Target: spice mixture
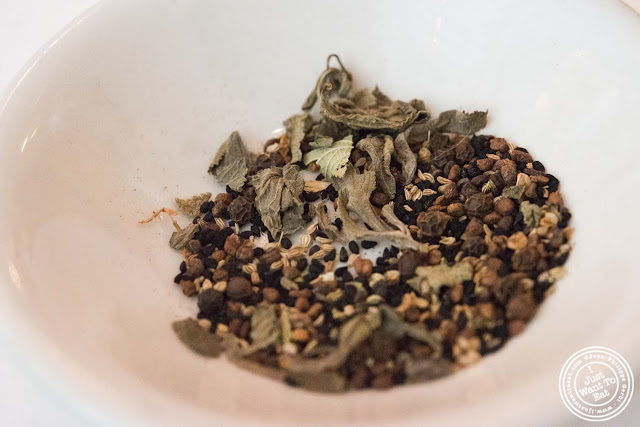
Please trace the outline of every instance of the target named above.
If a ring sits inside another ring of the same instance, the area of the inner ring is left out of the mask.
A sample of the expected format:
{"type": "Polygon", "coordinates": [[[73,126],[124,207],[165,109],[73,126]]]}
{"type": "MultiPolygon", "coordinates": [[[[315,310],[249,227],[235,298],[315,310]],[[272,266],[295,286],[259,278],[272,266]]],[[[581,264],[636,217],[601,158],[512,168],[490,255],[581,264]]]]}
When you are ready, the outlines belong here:
{"type": "MultiPolygon", "coordinates": [[[[186,296],[197,298],[198,318],[174,322],[173,329],[187,346],[203,356],[216,357],[224,351],[232,363],[310,390],[333,392],[372,387],[379,389],[443,377],[502,347],[508,339],[522,332],[564,271],[562,267],[570,252],[570,214],[559,191],[559,181],[525,149],[498,137],[475,134],[486,125],[487,112],[468,113],[452,110],[431,118],[422,100],[392,101],[377,88],[354,91],[351,76],[334,54],[302,108],[303,112],[285,120],[286,134],[266,142],[262,154],[248,153],[238,132],[233,132],[217,153],[208,171],[226,186],[226,192],[212,197],[211,192],[176,201],[178,209],[194,218],[191,224],[174,232],[169,243],[184,256],[175,280],[186,296]],[[376,251],[382,255],[372,260],[365,254],[376,251]],[[319,116],[310,114],[315,104],[319,104],[319,116]],[[340,67],[328,66],[333,57],[340,67]]],[[[178,212],[164,208],[160,211],[176,216],[178,212]]]]}

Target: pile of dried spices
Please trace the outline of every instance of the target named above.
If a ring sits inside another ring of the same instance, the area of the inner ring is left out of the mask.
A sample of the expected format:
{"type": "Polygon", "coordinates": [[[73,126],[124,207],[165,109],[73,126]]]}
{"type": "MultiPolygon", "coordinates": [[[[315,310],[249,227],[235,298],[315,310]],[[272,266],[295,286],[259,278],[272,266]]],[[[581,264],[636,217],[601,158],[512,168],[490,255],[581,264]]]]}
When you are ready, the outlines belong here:
{"type": "MultiPolygon", "coordinates": [[[[213,358],[224,352],[235,364],[303,388],[332,393],[371,387],[381,389],[443,377],[502,347],[508,339],[522,332],[563,272],[570,249],[570,214],[559,191],[559,181],[525,149],[498,137],[475,134],[486,126],[487,112],[446,111],[432,118],[421,100],[393,101],[377,89],[354,90],[351,76],[333,54],[300,112],[284,121],[286,133],[265,143],[262,154],[249,154],[238,132],[233,132],[217,153],[208,171],[226,186],[226,192],[213,197],[209,192],[176,202],[178,209],[194,218],[191,224],[172,233],[170,246],[182,252],[183,260],[175,280],[185,295],[197,298],[198,318],[175,322],[173,327],[180,339],[195,352],[213,358]],[[374,247],[382,254],[375,259],[367,258],[366,251],[374,247]],[[340,63],[338,68],[328,66],[333,57],[340,63]],[[318,103],[319,116],[310,114],[318,103]]],[[[175,216],[176,212],[166,208],[161,211],[175,216]]]]}

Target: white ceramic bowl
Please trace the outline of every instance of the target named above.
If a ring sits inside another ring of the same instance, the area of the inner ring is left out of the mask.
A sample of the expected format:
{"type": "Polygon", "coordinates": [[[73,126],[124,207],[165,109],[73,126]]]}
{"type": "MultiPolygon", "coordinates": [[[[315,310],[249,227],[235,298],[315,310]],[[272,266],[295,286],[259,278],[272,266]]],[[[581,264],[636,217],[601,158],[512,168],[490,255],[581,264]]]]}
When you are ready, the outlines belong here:
{"type": "Polygon", "coordinates": [[[89,421],[107,424],[202,425],[239,423],[482,424],[561,424],[575,419],[563,406],[557,390],[558,373],[569,354],[588,345],[604,345],[619,351],[639,373],[640,351],[636,330],[640,297],[638,199],[640,149],[636,141],[640,106],[640,18],[620,3],[595,1],[402,1],[242,2],[164,1],[104,2],[77,20],[32,59],[0,105],[0,259],[6,263],[0,274],[0,339],[24,368],[36,372],[53,392],[74,403],[89,421]],[[360,86],[378,85],[395,98],[423,97],[434,112],[450,108],[489,109],[491,122],[487,132],[502,135],[527,148],[562,180],[565,197],[574,213],[575,249],[567,266],[569,273],[524,334],[471,368],[440,381],[381,392],[371,391],[335,396],[309,394],[240,370],[223,360],[204,360],[178,344],[169,326],[172,320],[195,314],[195,301],[186,299],[172,282],[180,257],[166,246],[172,225],[165,219],[142,227],[136,222],[179,196],[220,189],[205,170],[219,143],[235,128],[255,148],[281,127],[280,120],[297,111],[331,52],[339,53],[360,86]]]}

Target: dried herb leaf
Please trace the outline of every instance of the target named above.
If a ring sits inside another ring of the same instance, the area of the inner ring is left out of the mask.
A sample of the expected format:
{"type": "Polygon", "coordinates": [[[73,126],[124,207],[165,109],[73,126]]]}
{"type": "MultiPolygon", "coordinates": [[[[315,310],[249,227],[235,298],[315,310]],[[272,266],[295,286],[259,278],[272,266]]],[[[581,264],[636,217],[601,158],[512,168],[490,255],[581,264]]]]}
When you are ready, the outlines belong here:
{"type": "Polygon", "coordinates": [[[383,315],[382,325],[381,328],[390,333],[397,338],[401,338],[405,335],[416,340],[429,345],[434,351],[434,357],[438,357],[442,352],[442,344],[441,339],[430,331],[422,324],[411,324],[404,322],[393,308],[385,304],[378,305],[383,315]]]}
{"type": "MultiPolygon", "coordinates": [[[[320,98],[321,114],[326,117],[336,122],[343,123],[354,129],[363,129],[399,131],[405,128],[418,118],[419,112],[410,104],[400,101],[394,101],[387,104],[388,98],[379,93],[376,105],[366,108],[359,108],[357,104],[350,99],[340,98],[333,101],[328,101],[334,86],[330,83],[324,85],[320,93],[320,98]]],[[[360,105],[363,105],[364,101],[360,101],[360,105]]]]}
{"type": "Polygon", "coordinates": [[[200,230],[200,226],[197,224],[190,224],[181,230],[173,232],[170,239],[169,243],[171,248],[179,250],[183,249],[189,241],[193,239],[196,233],[200,230]]]}
{"type": "Polygon", "coordinates": [[[189,318],[183,320],[174,322],[172,327],[179,339],[191,350],[203,356],[210,357],[218,357],[222,349],[221,340],[218,336],[206,330],[200,326],[197,320],[189,318]]]}
{"type": "Polygon", "coordinates": [[[280,316],[281,334],[281,340],[283,344],[285,344],[291,341],[292,331],[289,313],[289,308],[284,304],[280,305],[281,312],[280,316]]]}
{"type": "Polygon", "coordinates": [[[460,283],[466,280],[471,280],[473,276],[473,267],[467,262],[464,261],[456,263],[452,266],[447,265],[446,262],[436,266],[418,266],[415,272],[415,276],[407,281],[410,286],[422,295],[426,295],[432,290],[436,291],[442,286],[449,286],[460,283]]]}
{"type": "Polygon", "coordinates": [[[257,305],[251,318],[251,336],[252,342],[251,346],[243,350],[243,355],[249,355],[259,350],[264,349],[273,344],[276,344],[280,338],[281,330],[278,323],[278,317],[276,313],[275,306],[267,303],[262,303],[257,305]]]}
{"type": "Polygon", "coordinates": [[[241,368],[256,374],[276,380],[280,381],[284,381],[286,378],[286,372],[279,369],[270,367],[250,360],[236,357],[233,357],[233,355],[229,355],[228,360],[235,365],[241,368]]]}
{"type": "Polygon", "coordinates": [[[524,193],[525,188],[521,186],[516,185],[514,186],[509,186],[504,188],[502,194],[503,197],[506,197],[511,198],[519,201],[524,193]]]}
{"type": "Polygon", "coordinates": [[[200,205],[205,202],[209,201],[211,197],[211,192],[206,192],[199,195],[195,195],[190,198],[186,199],[174,198],[179,210],[186,214],[191,216],[195,216],[199,215],[200,211],[200,205]]]}
{"type": "Polygon", "coordinates": [[[476,111],[472,113],[467,113],[463,111],[454,110],[450,110],[441,113],[438,117],[430,120],[429,119],[428,126],[430,130],[448,133],[453,133],[465,135],[469,135],[475,133],[486,126],[487,122],[487,112],[476,111]]]}
{"type": "Polygon", "coordinates": [[[304,155],[304,163],[307,165],[315,160],[322,172],[326,177],[330,178],[341,168],[348,162],[351,151],[353,147],[353,137],[350,135],[343,139],[335,142],[330,146],[316,148],[304,155]]]}
{"type": "Polygon", "coordinates": [[[214,159],[209,168],[209,173],[213,174],[218,180],[236,191],[241,191],[242,187],[246,181],[246,176],[249,169],[250,159],[249,155],[238,132],[234,131],[218,150],[214,159]]]}
{"type": "Polygon", "coordinates": [[[345,69],[327,68],[320,76],[313,90],[307,98],[302,106],[302,110],[306,111],[312,108],[315,104],[320,96],[323,87],[329,83],[335,90],[337,95],[341,97],[348,96],[352,88],[351,76],[345,69]]]}
{"type": "Polygon", "coordinates": [[[406,383],[417,383],[432,380],[446,376],[453,372],[453,368],[452,363],[445,359],[441,358],[439,359],[417,359],[419,360],[410,359],[407,361],[405,369],[406,379],[406,383]]]}
{"type": "Polygon", "coordinates": [[[307,372],[289,373],[286,378],[287,382],[298,387],[312,391],[330,393],[345,392],[347,383],[345,377],[334,371],[328,371],[326,372],[317,372],[311,373],[307,372]]]}
{"type": "Polygon", "coordinates": [[[291,162],[295,163],[302,160],[302,152],[300,148],[301,143],[305,137],[306,134],[310,129],[312,123],[312,119],[308,112],[304,112],[304,113],[292,116],[283,122],[287,132],[287,136],[290,144],[292,157],[291,162]]]}
{"type": "Polygon", "coordinates": [[[280,233],[287,234],[293,233],[304,226],[305,222],[302,217],[305,208],[299,197],[304,187],[304,181],[298,167],[292,164],[288,164],[282,168],[276,167],[262,170],[251,177],[251,183],[256,189],[255,205],[265,225],[275,237],[280,233]]]}
{"type": "Polygon", "coordinates": [[[541,212],[540,207],[527,201],[523,201],[520,205],[520,210],[523,215],[523,220],[526,226],[525,231],[526,235],[539,225],[541,217],[541,212]]]}
{"type": "Polygon", "coordinates": [[[390,136],[369,136],[356,143],[359,149],[367,152],[371,158],[373,170],[374,169],[377,185],[380,189],[392,199],[395,199],[396,187],[396,182],[390,170],[391,156],[394,150],[394,143],[390,136]]]}
{"type": "Polygon", "coordinates": [[[394,146],[395,149],[393,153],[394,157],[402,166],[403,185],[406,185],[410,183],[415,175],[417,168],[417,157],[410,147],[406,135],[409,130],[401,133],[396,137],[394,146]]]}

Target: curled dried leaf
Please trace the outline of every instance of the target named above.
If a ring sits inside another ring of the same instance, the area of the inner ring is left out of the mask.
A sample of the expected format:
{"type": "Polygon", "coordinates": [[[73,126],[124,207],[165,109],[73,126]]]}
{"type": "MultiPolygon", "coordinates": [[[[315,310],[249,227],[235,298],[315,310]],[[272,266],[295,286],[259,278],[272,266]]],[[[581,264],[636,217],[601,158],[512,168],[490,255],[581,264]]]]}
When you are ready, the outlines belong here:
{"type": "Polygon", "coordinates": [[[173,232],[170,239],[169,243],[172,248],[178,250],[182,250],[190,240],[192,240],[196,234],[200,230],[200,226],[197,224],[189,224],[188,226],[180,230],[173,232]]]}
{"type": "Polygon", "coordinates": [[[242,187],[246,181],[246,176],[249,169],[250,159],[249,155],[238,132],[234,131],[218,150],[215,157],[209,167],[209,173],[213,174],[219,181],[236,191],[241,191],[242,187]]]}
{"type": "Polygon", "coordinates": [[[353,148],[353,137],[350,135],[341,140],[336,141],[329,146],[318,147],[304,155],[304,163],[308,165],[310,163],[315,161],[320,168],[323,174],[328,178],[330,178],[337,174],[340,169],[345,166],[349,159],[349,157],[353,148]]]}
{"type": "Polygon", "coordinates": [[[392,199],[395,197],[396,189],[396,182],[390,170],[391,156],[394,151],[394,144],[392,138],[388,136],[369,136],[356,143],[359,149],[367,152],[371,158],[371,164],[375,174],[377,186],[392,199]]]}

